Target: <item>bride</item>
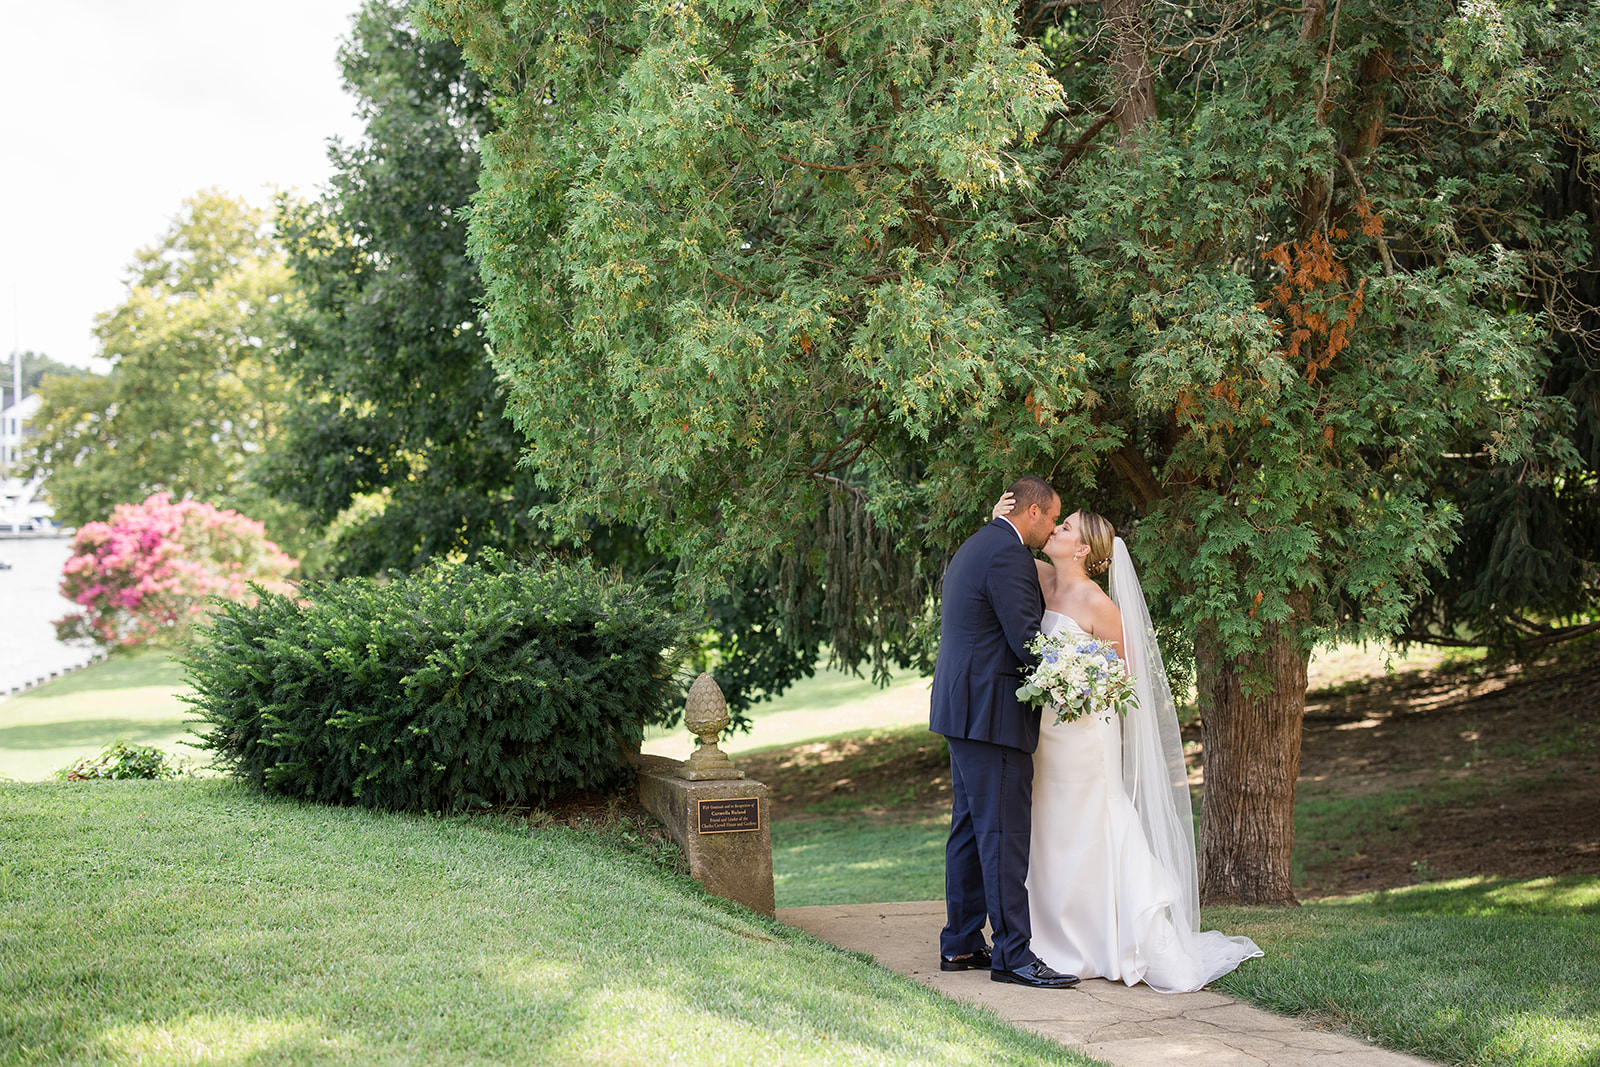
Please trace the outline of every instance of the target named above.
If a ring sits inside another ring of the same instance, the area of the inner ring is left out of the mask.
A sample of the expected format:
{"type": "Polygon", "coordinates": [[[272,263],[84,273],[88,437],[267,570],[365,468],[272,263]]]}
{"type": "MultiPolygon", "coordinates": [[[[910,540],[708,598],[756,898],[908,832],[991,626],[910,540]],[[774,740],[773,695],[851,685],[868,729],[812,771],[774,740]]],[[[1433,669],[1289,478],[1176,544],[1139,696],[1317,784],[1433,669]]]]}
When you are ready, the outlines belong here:
{"type": "MultiPolygon", "coordinates": [[[[1066,517],[1050,537],[1038,566],[1045,607],[1041,631],[1093,637],[1114,647],[1134,676],[1137,702],[1123,721],[1092,714],[1058,726],[1050,709],[1044,708],[1034,770],[1031,858],[1027,883],[1034,950],[1059,970],[1134,984],[1141,981],[1158,992],[1193,992],[1263,952],[1249,938],[1199,930],[1199,904],[1191,803],[1179,729],[1164,666],[1140,586],[1125,545],[1105,518],[1082,510],[1066,517]],[[1092,577],[1108,571],[1109,597],[1092,577]]],[[[1003,496],[993,512],[998,517],[1010,512],[1010,500],[1003,496]]]]}

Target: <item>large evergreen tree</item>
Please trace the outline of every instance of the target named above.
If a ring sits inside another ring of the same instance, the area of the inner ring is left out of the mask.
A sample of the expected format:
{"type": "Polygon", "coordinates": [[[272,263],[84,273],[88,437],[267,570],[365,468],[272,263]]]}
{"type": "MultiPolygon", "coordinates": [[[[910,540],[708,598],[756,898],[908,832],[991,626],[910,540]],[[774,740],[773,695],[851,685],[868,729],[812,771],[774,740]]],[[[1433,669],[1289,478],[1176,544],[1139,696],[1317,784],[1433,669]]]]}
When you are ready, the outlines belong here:
{"type": "Polygon", "coordinates": [[[529,550],[539,536],[528,511],[542,498],[531,473],[516,469],[522,440],[504,416],[504,399],[486,355],[478,302],[482,288],[466,250],[465,207],[477,185],[479,138],[492,127],[487,90],[451,46],[423,41],[408,23],[404,3],[374,0],[361,9],[340,59],[347,89],[358,102],[367,127],[360,142],[331,149],[336,171],[327,194],[313,203],[281,202],[278,224],[306,307],[290,326],[294,343],[281,362],[295,380],[298,397],[286,425],[286,444],[271,457],[271,485],[333,529],[333,569],[354,575],[414,567],[434,556],[493,547],[512,552],[529,550]]]}
{"type": "Polygon", "coordinates": [[[1289,901],[1293,803],[1308,654],[1320,640],[1394,633],[1405,625],[1455,537],[1459,507],[1435,488],[1448,457],[1480,454],[1552,483],[1582,470],[1563,436],[1572,408],[1548,381],[1552,345],[1567,327],[1538,286],[1554,275],[1566,298],[1592,263],[1591,220],[1552,216],[1537,193],[1554,180],[1594,187],[1596,16],[1590,6],[1313,1],[1297,6],[1025,2],[1012,12],[970,2],[821,4],[788,0],[610,1],[582,11],[536,0],[423,0],[424,18],[454,38],[499,95],[471,232],[487,280],[493,354],[540,475],[558,494],[542,514],[562,527],[602,514],[645,524],[661,551],[687,556],[709,579],[769,560],[794,596],[816,596],[845,656],[922,649],[941,558],[977,523],[1006,475],[1048,474],[1122,520],[1159,611],[1192,644],[1205,729],[1202,890],[1209,900],[1289,901]]]}

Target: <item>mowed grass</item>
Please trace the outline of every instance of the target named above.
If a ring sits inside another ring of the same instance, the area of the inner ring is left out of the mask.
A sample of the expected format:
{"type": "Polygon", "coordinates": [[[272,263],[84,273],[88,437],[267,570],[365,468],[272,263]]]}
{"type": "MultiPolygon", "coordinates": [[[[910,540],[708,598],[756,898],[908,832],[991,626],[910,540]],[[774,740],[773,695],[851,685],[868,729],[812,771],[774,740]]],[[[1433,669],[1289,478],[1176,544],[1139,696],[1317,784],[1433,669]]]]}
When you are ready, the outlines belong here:
{"type": "MultiPolygon", "coordinates": [[[[1434,883],[1374,894],[1309,901],[1299,908],[1211,908],[1201,916],[1205,927],[1251,936],[1267,951],[1213,986],[1270,1010],[1332,1025],[1382,1045],[1451,1064],[1544,1067],[1592,1067],[1600,1062],[1600,877],[1516,881],[1481,879],[1434,883]]],[[[942,899],[945,826],[854,815],[773,824],[775,880],[780,907],[942,899]]]]}
{"type": "MultiPolygon", "coordinates": [[[[1302,908],[1208,908],[1204,925],[1254,937],[1268,950],[1266,959],[1250,961],[1215,987],[1272,1010],[1339,1027],[1385,1045],[1451,1064],[1600,1065],[1600,879],[1441,882],[1367,896],[1312,901],[1302,908]]],[[[840,794],[810,804],[794,818],[773,825],[774,857],[779,907],[942,899],[945,819],[914,816],[881,791],[840,794]]],[[[1308,795],[1297,809],[1297,866],[1354,837],[1371,837],[1397,822],[1409,804],[1458,801],[1463,787],[1443,781],[1435,788],[1357,797],[1308,795]]],[[[923,743],[927,735],[919,724],[873,731],[894,736],[890,746],[923,743]]],[[[856,772],[847,762],[828,765],[825,777],[843,777],[856,772]]],[[[1360,684],[1337,674],[1354,666],[1329,658],[1335,681],[1360,684]]]]}
{"type": "Polygon", "coordinates": [[[779,908],[826,904],[853,904],[932,900],[944,898],[944,857],[948,818],[909,822],[858,815],[801,821],[775,821],[772,826],[775,895],[779,908]]]}
{"type": "MultiPolygon", "coordinates": [[[[887,687],[879,687],[870,680],[821,664],[812,677],[799,680],[779,697],[750,708],[751,729],[728,734],[721,743],[723,750],[735,755],[769,747],[787,745],[867,728],[889,728],[919,724],[926,730],[930,680],[908,672],[898,673],[887,687]]],[[[683,759],[693,750],[694,740],[681,725],[670,730],[655,728],[647,729],[644,752],[683,759]]]]}
{"type": "Polygon", "coordinates": [[[792,929],[708,896],[674,869],[626,848],[623,835],[530,827],[504,819],[435,819],[277,802],[218,779],[170,782],[0,783],[0,1062],[498,1063],[973,1063],[1085,1063],[1083,1058],[792,929]]]}
{"type": "MultiPolygon", "coordinates": [[[[1003,1062],[1074,1062],[1058,1049],[910,989],[859,959],[716,901],[616,842],[555,830],[532,836],[490,822],[438,821],[268,803],[219,783],[91,783],[0,788],[0,1062],[517,1059],[531,1062],[730,1062],[729,1056],[686,1052],[687,1034],[751,1043],[749,1062],[967,1062],[978,1047],[985,1057],[1003,1062]],[[127,789],[130,797],[195,796],[175,805],[149,803],[109,819],[103,801],[53,822],[33,852],[59,851],[61,890],[76,902],[40,908],[13,856],[16,790],[127,789]],[[161,834],[156,861],[141,856],[153,818],[196,833],[161,834]],[[700,975],[697,959],[755,947],[741,968],[714,964],[700,975]],[[776,988],[746,972],[781,956],[776,988]],[[25,1052],[24,1026],[63,1034],[25,1052]],[[915,1032],[930,1025],[947,1032],[931,1053],[915,1032]],[[635,916],[659,914],[674,930],[642,930],[635,916]],[[23,946],[57,946],[36,966],[23,946]],[[118,866],[150,868],[137,877],[100,873],[118,866]],[[991,1058],[988,1026],[1008,1035],[991,1058]],[[680,938],[677,926],[705,927],[706,937],[680,938]]],[[[1297,909],[1210,908],[1205,926],[1250,934],[1268,956],[1248,962],[1216,987],[1284,1014],[1305,1016],[1449,1064],[1600,1065],[1600,879],[1450,882],[1313,902],[1297,909]]],[[[945,821],[895,810],[894,796],[832,797],[773,827],[778,906],[941,899],[945,821]]],[[[823,671],[759,713],[755,731],[725,746],[742,750],[876,727],[925,741],[925,697],[911,679],[889,691],[917,710],[887,703],[871,682],[823,671]],[[762,719],[784,726],[777,738],[762,738],[762,719]]],[[[1297,864],[1352,835],[1385,831],[1408,805],[1434,797],[1307,797],[1297,813],[1297,864]]],[[[0,742],[15,704],[0,704],[0,742]]],[[[31,696],[89,679],[87,670],[31,696]]]]}
{"type": "Polygon", "coordinates": [[[1600,1063],[1600,878],[1526,880],[1464,879],[1353,897],[1321,899],[1293,909],[1219,908],[1206,911],[1204,924],[1253,937],[1267,953],[1219,981],[1215,987],[1275,1011],[1319,1019],[1389,1047],[1454,1064],[1530,1067],[1578,1067],[1600,1063]]]}
{"type": "Polygon", "coordinates": [[[122,736],[137,744],[156,745],[177,761],[203,762],[205,754],[180,742],[197,740],[184,723],[194,714],[178,697],[185,690],[182,667],[162,652],[122,652],[43,686],[0,702],[0,779],[31,781],[49,779],[53,770],[99,752],[104,746],[122,736]]]}

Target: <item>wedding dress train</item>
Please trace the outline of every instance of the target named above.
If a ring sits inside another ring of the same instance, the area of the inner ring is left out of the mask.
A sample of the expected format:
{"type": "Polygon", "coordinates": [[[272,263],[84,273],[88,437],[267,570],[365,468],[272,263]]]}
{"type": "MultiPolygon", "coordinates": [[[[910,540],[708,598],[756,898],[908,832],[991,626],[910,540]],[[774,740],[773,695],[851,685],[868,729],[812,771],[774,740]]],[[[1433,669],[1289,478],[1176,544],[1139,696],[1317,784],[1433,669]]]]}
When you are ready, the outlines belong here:
{"type": "MultiPolygon", "coordinates": [[[[1158,722],[1161,695],[1170,703],[1152,629],[1145,663],[1141,663],[1136,646],[1129,645],[1141,699],[1153,707],[1131,710],[1127,727],[1134,750],[1124,750],[1124,721],[1091,715],[1058,726],[1050,709],[1043,711],[1040,739],[1034,758],[1032,839],[1028,885],[1033,951],[1051,967],[1087,978],[1100,977],[1171,993],[1196,990],[1263,952],[1248,938],[1198,930],[1198,886],[1194,871],[1193,834],[1175,715],[1164,726],[1158,722]],[[1158,695],[1147,684],[1156,669],[1161,670],[1158,695]],[[1184,809],[1175,809],[1180,788],[1184,809]],[[1143,777],[1144,790],[1132,786],[1143,777]]],[[[1042,630],[1088,636],[1070,617],[1046,610],[1042,630]]],[[[1129,636],[1137,635],[1139,618],[1122,605],[1129,636]]]]}

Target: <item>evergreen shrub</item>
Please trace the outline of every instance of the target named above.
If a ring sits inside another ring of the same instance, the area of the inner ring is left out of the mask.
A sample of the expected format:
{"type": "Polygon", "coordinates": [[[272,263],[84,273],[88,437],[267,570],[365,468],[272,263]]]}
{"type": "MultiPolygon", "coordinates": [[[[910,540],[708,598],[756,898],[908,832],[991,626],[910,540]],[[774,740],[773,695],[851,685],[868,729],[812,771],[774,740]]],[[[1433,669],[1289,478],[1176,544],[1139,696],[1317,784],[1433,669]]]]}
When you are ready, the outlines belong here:
{"type": "Polygon", "coordinates": [[[646,724],[671,721],[676,715],[673,653],[686,634],[686,618],[638,586],[598,575],[588,563],[520,564],[492,551],[474,563],[435,563],[407,576],[308,584],[295,596],[263,594],[256,604],[222,603],[185,662],[195,694],[187,698],[210,728],[199,729],[206,747],[239,778],[272,793],[310,800],[396,810],[446,811],[544,801],[565,792],[609,788],[623,781],[646,724]]]}

